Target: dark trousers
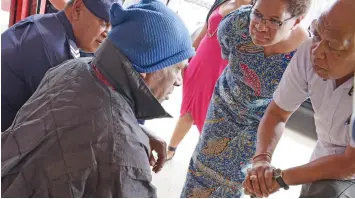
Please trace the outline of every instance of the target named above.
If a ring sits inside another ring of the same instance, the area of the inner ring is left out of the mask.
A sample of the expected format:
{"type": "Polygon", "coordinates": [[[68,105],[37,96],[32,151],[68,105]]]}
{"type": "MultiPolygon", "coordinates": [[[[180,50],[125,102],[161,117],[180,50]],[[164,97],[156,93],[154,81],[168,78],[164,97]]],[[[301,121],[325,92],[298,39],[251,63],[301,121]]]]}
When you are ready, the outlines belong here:
{"type": "Polygon", "coordinates": [[[309,184],[303,185],[302,188],[300,198],[355,198],[355,180],[321,180],[323,181],[319,181],[309,184]]]}

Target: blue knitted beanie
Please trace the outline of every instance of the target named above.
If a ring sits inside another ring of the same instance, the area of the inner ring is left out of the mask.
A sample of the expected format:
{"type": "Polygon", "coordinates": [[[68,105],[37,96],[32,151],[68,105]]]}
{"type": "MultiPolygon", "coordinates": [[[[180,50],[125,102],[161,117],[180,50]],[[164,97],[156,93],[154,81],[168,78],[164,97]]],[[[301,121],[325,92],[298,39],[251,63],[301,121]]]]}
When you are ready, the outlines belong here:
{"type": "Polygon", "coordinates": [[[189,32],[181,19],[171,10],[159,0],[142,0],[141,2],[124,9],[117,3],[113,4],[110,11],[110,21],[112,25],[112,29],[109,34],[108,37],[113,43],[131,62],[136,71],[140,73],[148,73],[156,71],[175,64],[190,58],[194,55],[195,52],[193,48],[189,32]]]}

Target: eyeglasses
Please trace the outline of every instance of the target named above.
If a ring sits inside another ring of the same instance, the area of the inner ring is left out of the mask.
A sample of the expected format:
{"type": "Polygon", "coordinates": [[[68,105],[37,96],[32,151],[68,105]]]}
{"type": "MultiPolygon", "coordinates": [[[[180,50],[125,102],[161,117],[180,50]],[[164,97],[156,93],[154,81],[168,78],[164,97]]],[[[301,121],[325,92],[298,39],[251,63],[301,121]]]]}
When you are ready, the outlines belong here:
{"type": "Polygon", "coordinates": [[[253,10],[250,15],[251,19],[252,20],[258,23],[264,22],[266,26],[272,29],[279,29],[284,23],[293,18],[294,18],[293,16],[283,21],[281,21],[274,19],[264,19],[262,14],[257,12],[254,10],[253,10]]]}

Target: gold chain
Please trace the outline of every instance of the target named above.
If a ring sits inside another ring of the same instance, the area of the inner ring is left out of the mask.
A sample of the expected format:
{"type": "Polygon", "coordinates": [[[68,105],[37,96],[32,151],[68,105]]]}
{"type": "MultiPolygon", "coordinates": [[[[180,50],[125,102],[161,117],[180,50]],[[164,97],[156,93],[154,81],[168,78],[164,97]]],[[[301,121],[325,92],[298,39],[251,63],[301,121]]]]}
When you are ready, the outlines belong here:
{"type": "MultiPolygon", "coordinates": [[[[207,29],[207,36],[211,38],[212,37],[216,34],[218,30],[218,25],[216,29],[211,35],[207,29]]],[[[229,4],[230,3],[226,2],[222,5],[221,5],[219,9],[217,11],[219,15],[219,11],[225,7],[225,6],[229,4]]]]}

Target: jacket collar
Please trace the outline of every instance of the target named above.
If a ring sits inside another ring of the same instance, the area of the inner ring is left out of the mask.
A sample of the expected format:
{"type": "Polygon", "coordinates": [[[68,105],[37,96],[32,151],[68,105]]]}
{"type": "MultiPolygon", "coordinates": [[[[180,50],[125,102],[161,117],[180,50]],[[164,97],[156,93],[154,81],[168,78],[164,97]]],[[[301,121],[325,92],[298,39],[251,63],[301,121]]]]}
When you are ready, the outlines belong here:
{"type": "Polygon", "coordinates": [[[72,26],[67,17],[64,11],[58,11],[60,12],[56,13],[55,14],[58,19],[62,24],[64,28],[67,35],[68,39],[70,39],[74,42],[76,43],[76,41],[73,30],[72,26]]]}
{"type": "Polygon", "coordinates": [[[95,56],[92,62],[107,80],[114,88],[118,92],[124,97],[134,112],[137,119],[144,119],[142,120],[166,117],[171,117],[164,109],[158,101],[153,95],[150,90],[147,86],[139,73],[135,71],[130,62],[113,44],[109,39],[106,39],[100,46],[98,50],[95,52],[95,56]]]}
{"type": "Polygon", "coordinates": [[[79,49],[76,44],[76,38],[75,38],[72,26],[66,15],[64,11],[59,11],[59,12],[55,14],[55,15],[60,22],[61,22],[65,30],[67,39],[68,40],[70,53],[73,58],[77,58],[80,57],[80,53],[79,49]]]}

